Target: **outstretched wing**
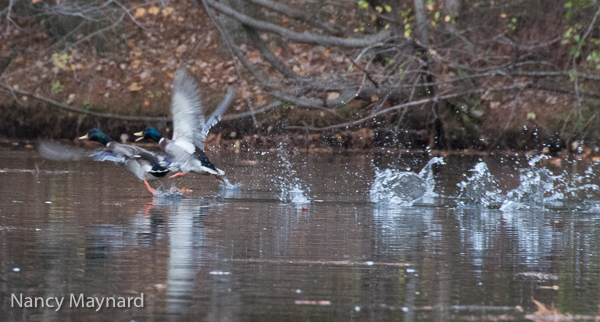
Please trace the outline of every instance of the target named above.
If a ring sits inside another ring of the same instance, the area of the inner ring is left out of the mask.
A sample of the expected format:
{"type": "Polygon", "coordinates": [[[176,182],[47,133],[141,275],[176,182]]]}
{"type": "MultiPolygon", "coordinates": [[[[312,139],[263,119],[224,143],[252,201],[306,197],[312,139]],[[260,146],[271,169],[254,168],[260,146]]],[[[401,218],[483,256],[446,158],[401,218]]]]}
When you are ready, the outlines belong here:
{"type": "Polygon", "coordinates": [[[173,120],[173,126],[174,130],[173,139],[178,145],[187,146],[186,150],[190,153],[194,153],[194,151],[189,152],[192,148],[195,150],[194,146],[203,149],[204,138],[201,133],[205,125],[205,121],[200,91],[194,78],[184,66],[177,70],[174,76],[173,91],[171,106],[171,112],[173,120]]]}
{"type": "Polygon", "coordinates": [[[38,151],[41,156],[47,159],[58,161],[78,161],[84,159],[90,155],[89,151],[76,147],[62,144],[57,142],[44,140],[40,140],[38,144],[38,151]]]}
{"type": "Polygon", "coordinates": [[[90,155],[94,161],[111,161],[117,163],[124,163],[126,159],[125,157],[121,156],[117,156],[105,148],[101,148],[92,152],[90,155]]]}
{"type": "Polygon", "coordinates": [[[206,139],[207,135],[211,128],[215,125],[221,120],[222,116],[227,109],[231,104],[235,95],[235,91],[236,91],[235,87],[229,87],[227,94],[225,98],[221,103],[213,112],[209,119],[205,123],[200,134],[203,143],[206,139]]]}

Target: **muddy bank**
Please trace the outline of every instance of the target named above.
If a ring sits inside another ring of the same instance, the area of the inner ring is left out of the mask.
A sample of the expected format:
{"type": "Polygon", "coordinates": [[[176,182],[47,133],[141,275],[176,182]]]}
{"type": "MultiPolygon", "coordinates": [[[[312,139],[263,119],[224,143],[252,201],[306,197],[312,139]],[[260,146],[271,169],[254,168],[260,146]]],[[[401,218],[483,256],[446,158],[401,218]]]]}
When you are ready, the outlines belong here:
{"type": "MultiPolygon", "coordinates": [[[[522,123],[496,134],[482,130],[498,124],[497,119],[482,119],[476,125],[476,130],[468,131],[461,129],[461,122],[446,120],[437,131],[441,136],[433,136],[433,126],[424,116],[421,123],[417,114],[407,126],[396,129],[383,128],[374,123],[366,123],[363,128],[333,129],[326,131],[286,130],[286,126],[302,124],[304,118],[295,117],[298,112],[291,111],[278,117],[265,117],[257,124],[249,117],[223,121],[213,128],[207,139],[207,146],[212,145],[244,150],[277,148],[281,143],[303,150],[336,148],[349,149],[367,149],[381,147],[422,150],[432,147],[437,150],[446,151],[528,151],[532,150],[554,154],[561,151],[582,153],[582,147],[595,151],[595,140],[591,139],[583,141],[574,138],[569,141],[560,138],[557,134],[562,126],[552,129],[548,124],[536,126],[539,121],[523,118],[515,118],[522,123]],[[441,143],[441,147],[434,145],[441,143]]],[[[0,136],[8,142],[17,141],[34,141],[40,138],[60,140],[72,140],[94,127],[100,128],[116,140],[130,141],[133,133],[150,125],[165,133],[170,133],[172,124],[168,121],[157,121],[149,122],[120,120],[73,113],[40,103],[32,102],[29,106],[18,105],[0,106],[0,136]]],[[[304,115],[312,111],[303,111],[304,115]]]]}

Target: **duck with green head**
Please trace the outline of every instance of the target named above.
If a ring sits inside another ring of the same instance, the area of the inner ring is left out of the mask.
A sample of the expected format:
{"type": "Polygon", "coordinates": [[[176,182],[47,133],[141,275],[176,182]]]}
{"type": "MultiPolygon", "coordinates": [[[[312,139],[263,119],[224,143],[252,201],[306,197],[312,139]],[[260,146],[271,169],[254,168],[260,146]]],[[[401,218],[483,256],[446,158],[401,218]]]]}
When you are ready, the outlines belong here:
{"type": "Polygon", "coordinates": [[[94,160],[99,161],[113,161],[123,167],[138,178],[144,182],[147,188],[154,196],[158,192],[150,186],[148,181],[156,180],[163,177],[169,172],[168,165],[154,154],[140,147],[117,143],[106,134],[97,128],[93,128],[85,135],[78,139],[85,139],[98,142],[104,145],[106,149],[93,153],[94,160]]]}
{"type": "Polygon", "coordinates": [[[207,135],[211,127],[219,121],[228,105],[222,105],[214,111],[210,118],[206,122],[203,113],[200,91],[195,80],[186,68],[179,68],[174,76],[171,110],[174,131],[172,140],[165,138],[155,129],[147,126],[144,131],[133,134],[140,137],[137,141],[144,139],[149,139],[158,143],[162,150],[172,158],[171,167],[177,167],[181,172],[170,177],[182,176],[190,172],[194,172],[214,175],[218,180],[223,181],[224,171],[215,167],[203,151],[207,135]]]}

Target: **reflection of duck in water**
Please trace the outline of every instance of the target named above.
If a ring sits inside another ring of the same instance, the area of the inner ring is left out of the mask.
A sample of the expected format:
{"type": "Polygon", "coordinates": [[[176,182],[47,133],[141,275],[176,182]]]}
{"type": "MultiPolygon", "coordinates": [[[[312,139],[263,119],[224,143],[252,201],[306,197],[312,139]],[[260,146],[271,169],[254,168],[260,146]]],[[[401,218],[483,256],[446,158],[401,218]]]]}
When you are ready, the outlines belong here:
{"type": "Polygon", "coordinates": [[[99,129],[94,128],[87,134],[79,138],[98,142],[103,144],[106,148],[93,154],[94,160],[99,161],[112,161],[120,165],[136,176],[136,177],[144,182],[147,188],[154,196],[158,192],[147,183],[165,176],[169,171],[165,162],[160,160],[156,155],[142,148],[134,146],[117,143],[99,129]]]}
{"type": "Polygon", "coordinates": [[[158,142],[161,149],[173,158],[172,167],[178,167],[181,172],[170,177],[183,176],[189,172],[194,172],[213,175],[219,180],[223,182],[224,171],[215,167],[203,151],[207,134],[213,125],[217,124],[228,105],[223,103],[215,110],[209,119],[205,121],[199,88],[192,75],[190,75],[186,68],[179,68],[175,74],[174,79],[174,89],[171,104],[171,110],[174,132],[172,141],[164,137],[155,129],[148,126],[143,132],[134,133],[136,136],[140,136],[139,140],[146,138],[158,142]]]}

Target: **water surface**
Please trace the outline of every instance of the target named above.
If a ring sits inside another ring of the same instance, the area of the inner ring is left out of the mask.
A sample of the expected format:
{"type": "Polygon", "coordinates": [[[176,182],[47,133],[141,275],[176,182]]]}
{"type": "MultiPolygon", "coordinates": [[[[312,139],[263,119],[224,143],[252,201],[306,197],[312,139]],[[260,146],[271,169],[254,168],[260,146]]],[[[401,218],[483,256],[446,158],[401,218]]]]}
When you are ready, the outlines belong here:
{"type": "Polygon", "coordinates": [[[214,162],[238,188],[225,190],[211,176],[189,175],[181,179],[163,180],[164,188],[183,187],[193,190],[183,197],[153,198],[140,181],[109,162],[59,162],[44,160],[33,151],[4,151],[0,152],[0,321],[426,321],[522,319],[538,309],[531,299],[553,306],[561,313],[596,315],[600,301],[600,215],[596,204],[600,199],[592,186],[600,183],[591,164],[576,161],[560,168],[540,162],[533,168],[526,158],[450,156],[431,166],[427,174],[434,184],[423,183],[428,195],[408,203],[374,200],[373,187],[387,169],[390,176],[408,172],[416,178],[430,160],[426,155],[400,155],[396,152],[348,153],[341,152],[306,154],[280,151],[242,154],[208,152],[214,162]],[[144,308],[69,307],[70,295],[90,297],[144,297],[144,308]],[[542,201],[519,197],[519,207],[506,206],[508,196],[523,190],[523,176],[546,182],[545,175],[554,176],[554,185],[541,192],[542,201]],[[14,307],[13,295],[28,297],[65,297],[62,309],[14,307]],[[487,174],[493,177],[494,190],[480,177],[473,180],[479,163],[485,162],[487,174]],[[485,202],[498,197],[497,204],[485,202]]]}

